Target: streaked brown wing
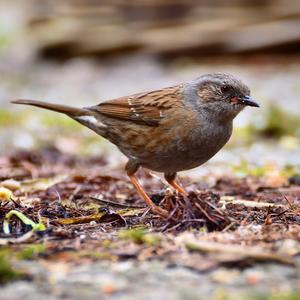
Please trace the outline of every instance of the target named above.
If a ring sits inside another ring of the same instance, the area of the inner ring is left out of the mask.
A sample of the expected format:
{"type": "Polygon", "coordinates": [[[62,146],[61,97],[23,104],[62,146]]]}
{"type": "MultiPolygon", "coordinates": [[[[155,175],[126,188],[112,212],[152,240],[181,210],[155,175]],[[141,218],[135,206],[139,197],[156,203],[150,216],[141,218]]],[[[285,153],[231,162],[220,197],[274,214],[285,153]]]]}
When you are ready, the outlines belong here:
{"type": "Polygon", "coordinates": [[[89,108],[109,117],[130,121],[151,126],[158,126],[159,122],[163,119],[165,110],[174,106],[181,105],[181,85],[150,92],[137,94],[108,101],[99,104],[99,105],[89,108]]]}

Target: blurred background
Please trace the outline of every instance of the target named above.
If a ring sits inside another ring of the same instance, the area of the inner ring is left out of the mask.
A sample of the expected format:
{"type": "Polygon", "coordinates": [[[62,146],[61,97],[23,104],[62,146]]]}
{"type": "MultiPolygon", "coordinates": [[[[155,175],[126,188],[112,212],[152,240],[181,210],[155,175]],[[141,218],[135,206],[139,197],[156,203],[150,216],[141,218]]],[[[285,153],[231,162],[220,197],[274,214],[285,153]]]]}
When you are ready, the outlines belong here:
{"type": "Polygon", "coordinates": [[[238,174],[248,173],[259,174],[274,171],[274,166],[279,166],[281,170],[298,169],[300,164],[300,13],[300,2],[296,0],[218,0],[211,1],[175,0],[141,0],[137,1],[113,0],[20,0],[16,1],[0,0],[0,154],[9,153],[17,149],[35,149],[43,147],[53,147],[67,153],[87,155],[103,155],[113,165],[124,161],[124,157],[110,144],[65,116],[33,108],[23,107],[9,104],[9,100],[16,98],[29,98],[80,106],[92,105],[108,99],[163,87],[190,80],[208,72],[229,72],[239,77],[251,87],[253,97],[261,103],[261,109],[248,108],[235,120],[235,132],[229,144],[206,167],[196,170],[194,175],[212,171],[222,173],[234,170],[238,174]]]}

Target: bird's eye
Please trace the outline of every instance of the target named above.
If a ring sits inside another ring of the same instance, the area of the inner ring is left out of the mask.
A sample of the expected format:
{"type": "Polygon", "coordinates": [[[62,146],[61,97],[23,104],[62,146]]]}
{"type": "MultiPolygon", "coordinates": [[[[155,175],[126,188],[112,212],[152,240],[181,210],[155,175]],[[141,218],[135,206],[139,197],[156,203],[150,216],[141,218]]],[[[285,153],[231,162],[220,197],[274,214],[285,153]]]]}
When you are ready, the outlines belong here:
{"type": "Polygon", "coordinates": [[[230,89],[231,88],[227,85],[223,85],[222,87],[221,85],[221,92],[223,93],[227,93],[230,89]]]}

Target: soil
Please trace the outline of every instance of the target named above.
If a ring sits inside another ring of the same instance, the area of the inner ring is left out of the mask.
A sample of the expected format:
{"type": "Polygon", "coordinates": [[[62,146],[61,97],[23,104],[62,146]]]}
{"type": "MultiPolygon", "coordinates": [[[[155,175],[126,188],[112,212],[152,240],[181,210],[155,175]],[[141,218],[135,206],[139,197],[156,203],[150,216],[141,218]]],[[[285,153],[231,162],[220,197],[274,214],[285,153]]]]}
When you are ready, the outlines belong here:
{"type": "Polygon", "coordinates": [[[299,287],[300,219],[300,186],[292,180],[279,181],[275,184],[263,178],[249,176],[242,178],[232,176],[217,178],[212,186],[206,188],[189,178],[182,180],[189,192],[188,197],[180,196],[146,171],[139,172],[139,179],[151,196],[152,200],[169,211],[169,218],[164,219],[152,213],[144,204],[121,169],[109,170],[107,163],[103,157],[80,157],[62,153],[54,147],[33,151],[18,151],[0,158],[2,165],[0,175],[2,186],[13,190],[12,199],[2,199],[0,209],[2,227],[6,215],[13,210],[20,212],[36,224],[43,222],[45,230],[35,230],[15,216],[9,218],[9,234],[0,233],[1,257],[9,259],[13,269],[21,273],[16,282],[8,280],[1,288],[1,299],[35,299],[42,297],[46,299],[93,299],[98,296],[104,299],[158,299],[205,299],[241,299],[238,297],[268,297],[277,293],[294,295],[299,287]]]}

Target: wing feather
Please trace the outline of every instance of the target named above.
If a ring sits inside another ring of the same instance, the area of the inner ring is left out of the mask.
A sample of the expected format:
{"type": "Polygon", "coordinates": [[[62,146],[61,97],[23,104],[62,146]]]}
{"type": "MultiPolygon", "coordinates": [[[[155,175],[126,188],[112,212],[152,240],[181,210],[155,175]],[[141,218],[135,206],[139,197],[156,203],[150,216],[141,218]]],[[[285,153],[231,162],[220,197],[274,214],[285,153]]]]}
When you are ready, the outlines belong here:
{"type": "Polygon", "coordinates": [[[182,86],[171,87],[146,93],[142,93],[107,101],[99,104],[90,108],[91,109],[108,117],[120,119],[151,126],[158,126],[160,121],[164,118],[164,112],[169,108],[181,105],[182,86]]]}

